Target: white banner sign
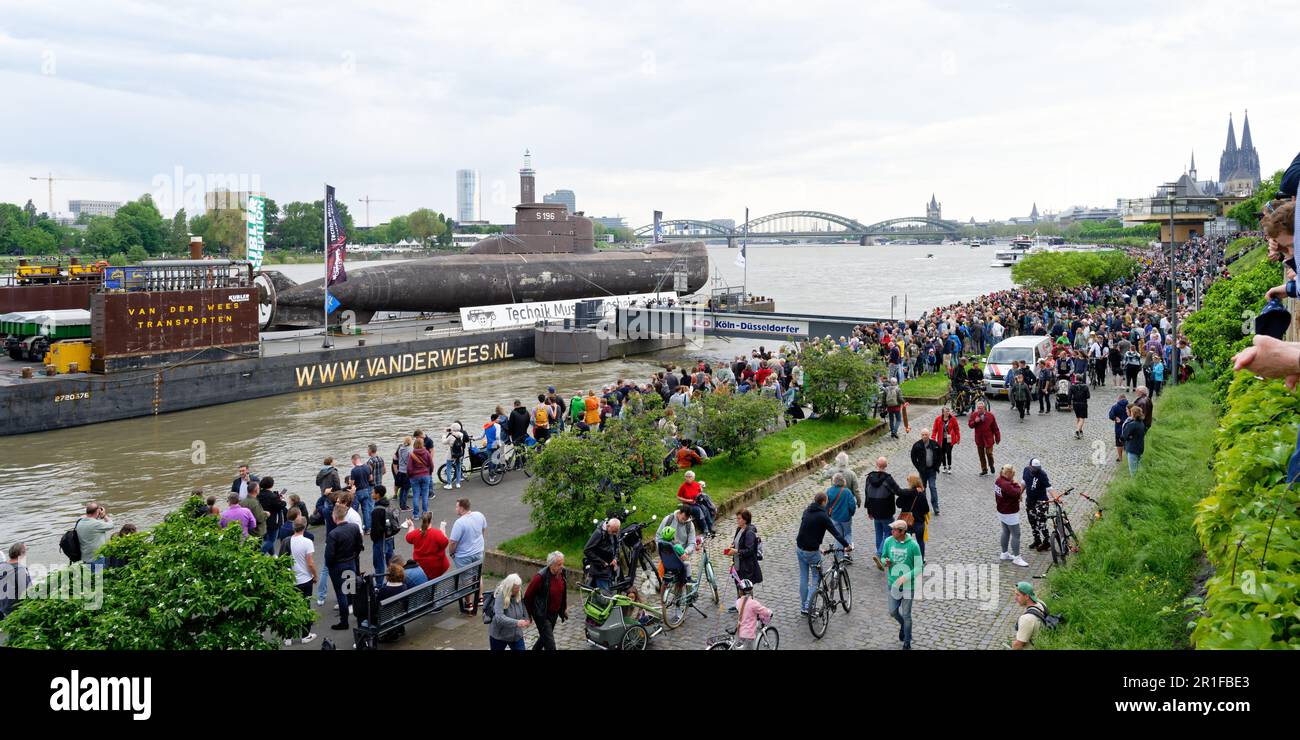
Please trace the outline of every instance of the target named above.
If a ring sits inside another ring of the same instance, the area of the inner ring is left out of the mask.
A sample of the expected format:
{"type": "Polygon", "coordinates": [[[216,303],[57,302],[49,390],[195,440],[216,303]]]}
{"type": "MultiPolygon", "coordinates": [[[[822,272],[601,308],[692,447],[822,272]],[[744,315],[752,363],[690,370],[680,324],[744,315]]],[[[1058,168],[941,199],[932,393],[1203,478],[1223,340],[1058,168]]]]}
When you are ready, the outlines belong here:
{"type": "Polygon", "coordinates": [[[769,319],[758,316],[751,318],[737,318],[733,316],[722,316],[716,317],[701,316],[693,318],[692,325],[696,331],[701,332],[712,330],[719,333],[749,335],[760,337],[780,337],[807,338],[809,334],[809,324],[805,321],[794,321],[782,319],[769,319]]]}
{"type": "Polygon", "coordinates": [[[252,263],[254,271],[260,269],[264,258],[265,236],[265,197],[249,194],[246,211],[246,258],[252,263]]]}
{"type": "Polygon", "coordinates": [[[474,330],[532,325],[538,321],[561,321],[574,318],[576,304],[584,300],[599,299],[604,302],[597,314],[604,316],[618,306],[626,306],[634,303],[646,306],[646,301],[660,301],[665,303],[670,299],[676,300],[677,296],[675,292],[662,292],[612,296],[595,296],[591,298],[467,307],[460,308],[462,330],[474,330]]]}

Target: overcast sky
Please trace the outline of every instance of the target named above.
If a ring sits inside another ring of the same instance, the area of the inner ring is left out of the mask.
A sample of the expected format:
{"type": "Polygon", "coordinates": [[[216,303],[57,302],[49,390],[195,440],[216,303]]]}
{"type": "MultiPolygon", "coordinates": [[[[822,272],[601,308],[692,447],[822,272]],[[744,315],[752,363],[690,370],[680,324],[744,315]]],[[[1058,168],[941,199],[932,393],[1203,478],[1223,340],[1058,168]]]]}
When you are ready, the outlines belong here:
{"type": "Polygon", "coordinates": [[[1265,175],[1285,166],[1300,148],[1300,86],[1296,80],[1300,15],[1293,2],[959,2],[648,2],[295,2],[0,2],[0,201],[46,203],[46,184],[27,177],[48,172],[84,181],[55,183],[55,211],[66,211],[68,198],[126,199],[161,190],[164,212],[174,209],[175,176],[240,175],[280,202],[319,199],[324,180],[336,186],[361,223],[368,194],[374,223],[425,206],[455,215],[454,171],[473,167],[481,172],[485,216],[496,223],[511,220],[523,150],[532,149],[540,193],[569,187],[588,215],[623,215],[637,227],[658,207],[669,218],[736,218],[798,208],[831,211],[869,222],[920,213],[934,191],[947,218],[999,218],[1079,204],[1113,206],[1116,197],[1137,197],[1181,173],[1193,148],[1202,179],[1216,177],[1230,111],[1239,133],[1246,108],[1265,175]]]}

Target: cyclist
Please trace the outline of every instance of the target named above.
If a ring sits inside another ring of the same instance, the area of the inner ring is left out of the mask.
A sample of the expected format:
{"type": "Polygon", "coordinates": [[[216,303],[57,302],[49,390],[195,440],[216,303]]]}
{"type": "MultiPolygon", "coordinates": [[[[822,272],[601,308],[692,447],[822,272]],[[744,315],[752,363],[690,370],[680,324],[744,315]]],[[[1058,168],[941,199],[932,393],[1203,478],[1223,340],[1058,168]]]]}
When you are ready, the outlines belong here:
{"type": "Polygon", "coordinates": [[[689,579],[689,570],[687,562],[696,549],[697,537],[692,519],[690,507],[683,504],[663,519],[659,526],[659,535],[657,539],[657,548],[665,575],[672,572],[676,577],[676,591],[680,593],[684,585],[689,579]]]}
{"type": "Polygon", "coordinates": [[[752,596],[754,585],[749,579],[741,580],[738,586],[740,594],[735,606],[738,616],[736,635],[737,640],[735,649],[746,650],[753,650],[756,646],[759,621],[766,625],[772,618],[772,611],[752,596]]]}
{"type": "Polygon", "coordinates": [[[853,550],[852,544],[839,533],[826,510],[829,496],[823,491],[819,491],[803,513],[796,540],[798,562],[800,569],[800,591],[801,615],[807,616],[813,595],[816,591],[821,574],[820,569],[822,558],[821,548],[825,535],[829,532],[844,549],[846,553],[853,550]]]}
{"type": "Polygon", "coordinates": [[[610,593],[614,576],[618,566],[617,560],[618,540],[621,524],[618,518],[611,518],[598,526],[584,546],[583,555],[583,564],[588,580],[588,586],[610,593]]]}

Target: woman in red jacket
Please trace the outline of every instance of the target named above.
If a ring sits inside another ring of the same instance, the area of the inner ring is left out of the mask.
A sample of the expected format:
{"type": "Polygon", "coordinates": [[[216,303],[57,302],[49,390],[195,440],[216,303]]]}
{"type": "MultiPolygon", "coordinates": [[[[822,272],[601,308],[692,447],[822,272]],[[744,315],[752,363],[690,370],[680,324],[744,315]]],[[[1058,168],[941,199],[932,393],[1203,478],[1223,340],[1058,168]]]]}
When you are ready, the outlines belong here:
{"type": "Polygon", "coordinates": [[[948,406],[943,406],[941,416],[936,418],[933,424],[931,435],[931,439],[939,444],[941,448],[942,471],[951,474],[952,460],[952,448],[960,442],[961,435],[959,422],[948,406]]]}
{"type": "Polygon", "coordinates": [[[431,527],[432,515],[431,511],[425,511],[421,518],[421,523],[419,529],[413,529],[406,534],[406,542],[412,544],[414,549],[413,558],[431,581],[449,570],[449,562],[445,552],[449,542],[447,535],[440,529],[431,527]]]}

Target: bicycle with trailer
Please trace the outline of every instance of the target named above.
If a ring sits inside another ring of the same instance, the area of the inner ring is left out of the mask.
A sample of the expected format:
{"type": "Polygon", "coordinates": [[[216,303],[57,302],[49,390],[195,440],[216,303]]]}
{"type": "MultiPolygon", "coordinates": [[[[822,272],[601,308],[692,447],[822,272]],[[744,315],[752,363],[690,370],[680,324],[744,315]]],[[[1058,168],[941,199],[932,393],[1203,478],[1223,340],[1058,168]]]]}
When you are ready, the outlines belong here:
{"type": "Polygon", "coordinates": [[[580,586],[584,601],[583,607],[585,616],[584,632],[587,643],[605,650],[644,650],[652,639],[662,633],[666,624],[661,610],[648,604],[643,603],[624,593],[608,593],[600,589],[580,586]]]}
{"type": "MultiPolygon", "coordinates": [[[[462,459],[463,473],[466,477],[478,471],[483,482],[490,486],[497,485],[503,480],[505,473],[513,467],[516,450],[512,445],[501,445],[494,449],[472,445],[467,445],[467,455],[462,459]]],[[[451,478],[450,474],[451,462],[447,461],[437,467],[437,479],[442,484],[447,484],[451,478]]],[[[483,440],[483,436],[472,438],[471,442],[483,440]]]]}

